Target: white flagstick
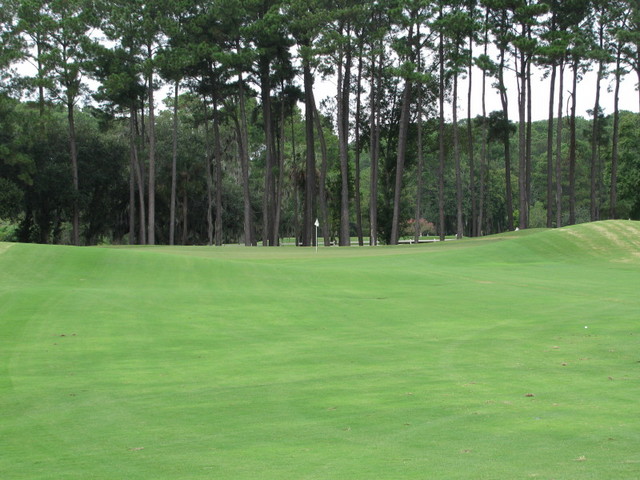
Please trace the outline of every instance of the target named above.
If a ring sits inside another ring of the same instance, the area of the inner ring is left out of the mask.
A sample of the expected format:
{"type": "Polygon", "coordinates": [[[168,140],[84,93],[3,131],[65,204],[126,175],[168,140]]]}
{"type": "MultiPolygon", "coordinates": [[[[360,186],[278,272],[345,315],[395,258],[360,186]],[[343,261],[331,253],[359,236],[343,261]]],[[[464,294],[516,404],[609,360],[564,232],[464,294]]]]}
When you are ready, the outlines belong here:
{"type": "Polygon", "coordinates": [[[319,221],[317,218],[314,225],[315,225],[316,228],[315,229],[315,236],[316,254],[318,250],[318,233],[319,221]]]}

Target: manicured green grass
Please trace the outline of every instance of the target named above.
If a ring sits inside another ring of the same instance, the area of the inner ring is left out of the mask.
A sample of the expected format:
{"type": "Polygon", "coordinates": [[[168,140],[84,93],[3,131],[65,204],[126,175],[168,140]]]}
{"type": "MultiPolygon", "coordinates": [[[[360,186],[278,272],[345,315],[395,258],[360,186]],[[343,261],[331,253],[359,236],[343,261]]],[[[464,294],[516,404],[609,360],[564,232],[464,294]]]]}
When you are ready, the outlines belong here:
{"type": "Polygon", "coordinates": [[[640,471],[640,224],[618,221],[436,244],[367,248],[277,248],[205,247],[83,248],[0,243],[0,479],[360,479],[638,479],[640,471]]]}

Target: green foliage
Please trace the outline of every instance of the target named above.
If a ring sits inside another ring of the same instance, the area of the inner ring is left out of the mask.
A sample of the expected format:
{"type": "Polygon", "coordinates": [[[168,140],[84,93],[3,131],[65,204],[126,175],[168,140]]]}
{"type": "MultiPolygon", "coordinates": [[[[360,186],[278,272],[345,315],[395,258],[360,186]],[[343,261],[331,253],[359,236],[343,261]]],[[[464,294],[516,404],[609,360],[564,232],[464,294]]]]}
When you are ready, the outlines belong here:
{"type": "Polygon", "coordinates": [[[17,235],[18,231],[18,224],[6,220],[0,219],[0,242],[18,242],[18,237],[17,235]]]}
{"type": "Polygon", "coordinates": [[[18,186],[23,185],[28,185],[32,183],[32,177],[35,172],[35,166],[33,160],[25,151],[25,146],[29,144],[33,132],[28,124],[22,121],[20,117],[18,102],[0,93],[0,123],[3,127],[0,131],[0,175],[10,184],[18,186]]]}
{"type": "Polygon", "coordinates": [[[542,202],[538,201],[532,207],[529,212],[529,228],[546,228],[546,221],[547,211],[545,207],[542,202]]]}
{"type": "Polygon", "coordinates": [[[18,217],[22,211],[21,207],[23,202],[23,192],[18,185],[7,179],[0,177],[0,218],[5,218],[14,219],[18,217]]]}
{"type": "Polygon", "coordinates": [[[620,201],[620,214],[622,218],[640,219],[640,116],[631,114],[627,112],[621,116],[620,134],[621,138],[620,143],[621,150],[620,155],[619,177],[620,201]]]}
{"type": "MultiPolygon", "coordinates": [[[[70,217],[74,197],[70,188],[71,178],[68,156],[68,139],[66,115],[61,112],[53,112],[45,118],[40,118],[37,111],[22,105],[13,114],[11,126],[19,133],[19,158],[30,159],[23,169],[5,160],[0,165],[2,188],[0,198],[0,217],[21,219],[19,237],[21,241],[51,242],[61,238],[62,226],[70,217]]],[[[98,235],[108,233],[116,235],[122,229],[117,220],[124,207],[122,203],[126,198],[122,161],[125,157],[123,149],[116,137],[101,133],[97,120],[89,115],[80,113],[77,120],[78,151],[79,169],[83,179],[78,196],[83,212],[85,243],[93,243],[98,235]]]]}
{"type": "MultiPolygon", "coordinates": [[[[400,224],[414,216],[417,154],[416,118],[421,114],[425,125],[437,115],[438,95],[451,102],[450,82],[473,64],[499,81],[497,86],[513,106],[517,90],[507,90],[503,81],[517,56],[548,69],[562,61],[581,76],[593,61],[604,61],[610,71],[615,52],[621,53],[621,74],[638,71],[638,6],[633,2],[538,1],[431,2],[422,0],[363,3],[356,2],[225,0],[201,3],[130,0],[6,0],[0,13],[0,79],[7,93],[37,101],[37,112],[28,104],[0,97],[0,178],[3,186],[0,215],[21,219],[21,240],[59,242],[74,203],[83,209],[84,242],[93,243],[106,236],[120,243],[127,213],[134,212],[138,224],[141,205],[128,205],[129,155],[138,155],[140,179],[134,176],[133,194],[158,200],[156,236],[165,240],[170,198],[171,123],[166,114],[159,114],[157,192],[148,195],[149,147],[149,77],[154,74],[153,90],[164,82],[178,85],[187,95],[180,100],[179,165],[179,201],[187,206],[187,239],[200,244],[206,239],[207,194],[204,113],[193,106],[206,100],[215,107],[223,141],[224,241],[235,242],[242,235],[240,210],[242,178],[238,168],[240,138],[249,137],[249,193],[256,233],[261,231],[263,218],[275,217],[275,185],[282,153],[284,173],[280,191],[280,223],[289,236],[299,235],[305,180],[300,160],[305,158],[306,133],[297,104],[301,101],[300,70],[307,71],[306,80],[336,73],[349,57],[352,63],[348,131],[341,135],[349,172],[350,223],[354,226],[354,150],[362,155],[361,185],[362,211],[369,210],[372,107],[380,123],[379,175],[377,181],[379,209],[378,228],[383,239],[390,236],[393,202],[399,197],[400,224]],[[82,126],[80,190],[69,189],[69,149],[59,123],[63,117],[56,104],[79,109],[88,92],[100,103],[99,124],[82,126]],[[399,196],[394,190],[403,79],[413,83],[404,178],[399,196]],[[505,52],[502,63],[479,51],[486,40],[505,52]],[[444,87],[440,92],[438,36],[444,34],[444,87]],[[29,77],[18,77],[14,67],[24,58],[36,69],[29,77]],[[240,115],[241,91],[250,119],[246,126],[240,115]],[[132,116],[133,133],[120,119],[123,114],[132,116]],[[356,65],[362,65],[360,85],[355,86],[356,65]],[[360,95],[359,118],[355,118],[355,94],[360,95]],[[355,126],[359,126],[359,144],[355,146],[355,126]],[[98,84],[86,83],[89,74],[98,84]],[[272,198],[265,203],[265,189],[272,198]]],[[[513,158],[522,153],[512,136],[517,127],[494,112],[489,115],[488,150],[484,197],[485,233],[505,229],[505,178],[504,147],[510,146],[513,158]]],[[[340,219],[340,182],[334,127],[340,103],[329,101],[319,105],[329,147],[327,193],[331,231],[340,219]]],[[[620,140],[620,213],[625,216],[637,216],[634,129],[626,126],[620,140]]],[[[439,132],[430,125],[425,128],[423,205],[429,222],[437,218],[438,171],[436,165],[439,132]]],[[[545,131],[541,124],[534,124],[530,212],[538,216],[546,206],[545,131]]],[[[472,129],[475,172],[471,172],[470,145],[461,141],[464,223],[471,225],[470,176],[475,177],[475,199],[479,199],[479,154],[482,144],[481,122],[472,129]]],[[[577,119],[576,200],[579,213],[588,199],[590,122],[577,119]]],[[[598,204],[601,212],[609,198],[601,174],[608,175],[612,119],[598,112],[598,204]]],[[[448,230],[456,209],[452,152],[453,126],[447,125],[443,134],[445,145],[445,223],[448,230]]],[[[317,177],[320,173],[320,147],[315,137],[317,177]]],[[[515,172],[511,178],[514,194],[521,188],[515,172]]],[[[561,175],[568,177],[568,166],[561,164],[561,175]]]]}

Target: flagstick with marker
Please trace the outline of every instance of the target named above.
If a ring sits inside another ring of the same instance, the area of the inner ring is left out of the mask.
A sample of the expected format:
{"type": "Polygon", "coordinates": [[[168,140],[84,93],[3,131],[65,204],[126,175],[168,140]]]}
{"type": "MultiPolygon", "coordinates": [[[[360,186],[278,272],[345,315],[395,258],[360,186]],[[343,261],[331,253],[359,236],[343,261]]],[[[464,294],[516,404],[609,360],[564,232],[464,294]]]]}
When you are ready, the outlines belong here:
{"type": "Polygon", "coordinates": [[[315,224],[315,236],[316,254],[318,250],[318,233],[319,221],[320,220],[316,219],[315,224]]]}

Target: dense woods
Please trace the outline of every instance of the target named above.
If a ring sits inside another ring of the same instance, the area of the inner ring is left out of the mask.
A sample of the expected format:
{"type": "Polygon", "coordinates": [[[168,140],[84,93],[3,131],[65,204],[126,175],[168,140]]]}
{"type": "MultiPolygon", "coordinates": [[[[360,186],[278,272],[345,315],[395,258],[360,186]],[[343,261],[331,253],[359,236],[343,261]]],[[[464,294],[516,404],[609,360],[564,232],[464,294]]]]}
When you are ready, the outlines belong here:
{"type": "Polygon", "coordinates": [[[225,244],[276,246],[285,241],[305,246],[314,244],[316,217],[326,244],[396,244],[403,238],[485,235],[518,228],[553,227],[608,218],[640,218],[640,96],[620,99],[621,81],[640,81],[640,5],[638,1],[478,0],[453,1],[401,0],[368,2],[315,0],[205,0],[200,2],[149,0],[1,0],[0,31],[0,240],[49,243],[225,244]],[[548,89],[548,117],[534,120],[532,114],[537,89],[548,89]],[[577,87],[589,71],[595,78],[592,98],[580,98],[577,87]],[[490,90],[499,91],[501,108],[490,112],[485,98],[490,90]],[[590,105],[588,118],[577,115],[578,105],[590,105]],[[613,97],[613,110],[602,109],[604,98],[613,97]],[[473,111],[472,100],[481,98],[481,109],[473,111]]]}

